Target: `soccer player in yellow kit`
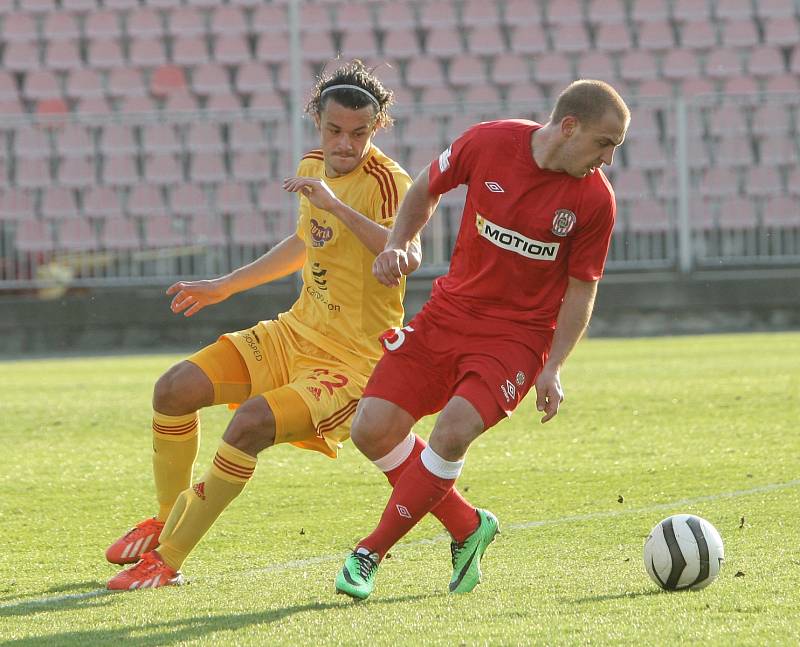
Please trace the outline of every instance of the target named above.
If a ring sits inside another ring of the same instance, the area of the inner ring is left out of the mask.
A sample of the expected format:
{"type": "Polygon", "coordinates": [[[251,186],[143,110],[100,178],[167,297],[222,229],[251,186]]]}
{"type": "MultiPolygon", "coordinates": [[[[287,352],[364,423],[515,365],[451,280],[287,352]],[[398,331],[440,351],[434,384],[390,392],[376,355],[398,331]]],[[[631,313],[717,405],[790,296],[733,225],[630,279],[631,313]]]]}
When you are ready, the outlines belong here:
{"type": "MultiPolygon", "coordinates": [[[[348,438],[350,421],[371,371],[381,354],[380,333],[403,324],[402,290],[388,290],[371,275],[372,263],[385,244],[399,204],[412,180],[405,171],[371,143],[377,129],[388,125],[392,95],[360,61],[354,61],[319,79],[306,111],[315,119],[322,147],[305,154],[295,176],[284,181],[284,188],[301,196],[297,230],[257,260],[222,277],[206,281],[178,282],[169,288],[173,312],[189,316],[236,293],[285,276],[302,268],[302,292],[290,310],[269,321],[261,321],[248,329],[223,335],[219,340],[169,369],[155,384],[153,399],[153,463],[159,514],[138,524],[108,548],[106,558],[114,564],[136,563],[107,582],[110,589],[152,588],[183,583],[180,569],[187,556],[226,507],[242,491],[255,470],[259,451],[280,443],[290,443],[335,458],[342,441],[348,438]],[[192,486],[192,468],[199,446],[199,408],[224,403],[240,404],[228,425],[209,470],[192,486]]],[[[408,270],[416,269],[421,259],[417,240],[408,270]]]]}

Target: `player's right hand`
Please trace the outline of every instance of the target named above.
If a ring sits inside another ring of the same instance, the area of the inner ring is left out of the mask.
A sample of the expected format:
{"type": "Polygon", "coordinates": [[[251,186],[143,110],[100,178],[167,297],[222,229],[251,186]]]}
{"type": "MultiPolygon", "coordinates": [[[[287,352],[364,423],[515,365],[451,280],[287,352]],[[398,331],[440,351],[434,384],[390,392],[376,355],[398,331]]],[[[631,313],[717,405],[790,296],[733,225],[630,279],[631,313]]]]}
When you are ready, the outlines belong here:
{"type": "Polygon", "coordinates": [[[199,280],[197,281],[180,281],[170,286],[166,291],[166,295],[174,295],[170,305],[172,312],[177,314],[183,312],[186,317],[191,316],[203,308],[220,302],[228,298],[230,294],[219,280],[199,280]]]}
{"type": "Polygon", "coordinates": [[[380,283],[389,287],[396,287],[400,285],[401,278],[409,273],[408,255],[406,251],[400,249],[390,248],[383,251],[377,256],[373,264],[373,274],[380,283]]]}

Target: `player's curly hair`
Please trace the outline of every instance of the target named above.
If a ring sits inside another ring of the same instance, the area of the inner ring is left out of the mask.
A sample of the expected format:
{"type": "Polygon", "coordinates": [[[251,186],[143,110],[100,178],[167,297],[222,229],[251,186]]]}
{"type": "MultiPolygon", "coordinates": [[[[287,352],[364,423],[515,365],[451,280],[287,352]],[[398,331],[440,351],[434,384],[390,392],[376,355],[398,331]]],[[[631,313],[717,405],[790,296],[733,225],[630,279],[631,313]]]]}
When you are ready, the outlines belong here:
{"type": "Polygon", "coordinates": [[[393,91],[386,89],[375,74],[375,68],[369,69],[357,58],[337,68],[333,73],[327,73],[323,70],[318,79],[312,95],[306,106],[305,112],[312,116],[319,116],[329,99],[335,99],[337,103],[354,110],[360,109],[368,105],[372,105],[376,108],[375,123],[376,127],[389,127],[393,121],[388,111],[394,101],[393,91]],[[348,88],[337,88],[325,93],[325,89],[337,85],[350,85],[359,87],[366,92],[348,88]]]}

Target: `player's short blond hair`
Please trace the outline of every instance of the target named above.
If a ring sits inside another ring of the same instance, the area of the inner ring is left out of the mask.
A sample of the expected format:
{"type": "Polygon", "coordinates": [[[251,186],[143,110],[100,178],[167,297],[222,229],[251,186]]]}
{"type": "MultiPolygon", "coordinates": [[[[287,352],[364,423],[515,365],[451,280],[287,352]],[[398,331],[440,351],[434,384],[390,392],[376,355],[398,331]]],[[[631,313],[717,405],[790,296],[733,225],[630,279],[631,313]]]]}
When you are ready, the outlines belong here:
{"type": "Polygon", "coordinates": [[[572,83],[562,91],[557,100],[550,117],[550,122],[559,123],[567,116],[572,116],[582,123],[596,123],[610,110],[615,111],[620,118],[627,124],[630,119],[630,110],[618,92],[608,83],[598,80],[581,79],[572,83]]]}

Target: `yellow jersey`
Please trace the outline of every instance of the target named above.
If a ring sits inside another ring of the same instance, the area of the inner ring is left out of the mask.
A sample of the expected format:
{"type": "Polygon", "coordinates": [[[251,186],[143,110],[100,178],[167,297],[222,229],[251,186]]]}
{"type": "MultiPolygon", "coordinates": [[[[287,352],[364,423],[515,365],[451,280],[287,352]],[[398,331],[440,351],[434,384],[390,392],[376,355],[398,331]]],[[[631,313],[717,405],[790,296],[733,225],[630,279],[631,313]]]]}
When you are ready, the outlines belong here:
{"type": "MultiPolygon", "coordinates": [[[[387,329],[402,326],[405,279],[397,289],[379,284],[371,272],[375,256],[337,216],[313,206],[304,195],[299,194],[299,215],[296,233],[305,243],[307,255],[302,271],[303,284],[300,296],[289,311],[278,316],[293,331],[357,371],[368,375],[382,354],[378,336],[387,329]]],[[[399,205],[413,180],[404,169],[373,145],[357,168],[345,175],[333,178],[326,177],[322,150],[313,150],[306,154],[298,165],[297,176],[322,178],[337,197],[348,206],[373,221],[391,229],[399,205]]]]}

